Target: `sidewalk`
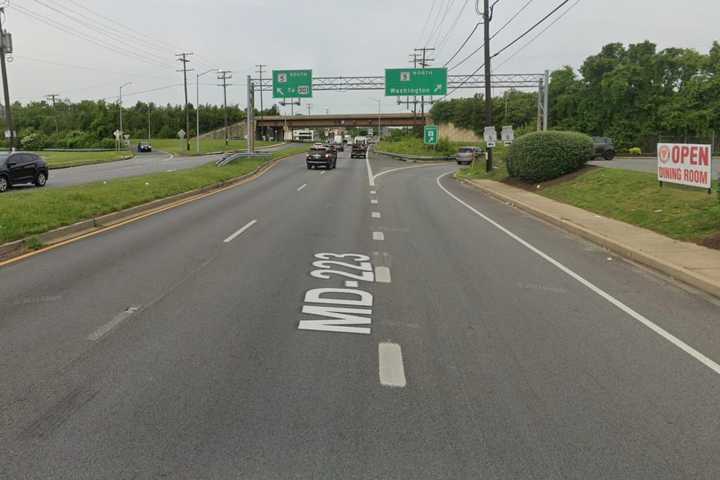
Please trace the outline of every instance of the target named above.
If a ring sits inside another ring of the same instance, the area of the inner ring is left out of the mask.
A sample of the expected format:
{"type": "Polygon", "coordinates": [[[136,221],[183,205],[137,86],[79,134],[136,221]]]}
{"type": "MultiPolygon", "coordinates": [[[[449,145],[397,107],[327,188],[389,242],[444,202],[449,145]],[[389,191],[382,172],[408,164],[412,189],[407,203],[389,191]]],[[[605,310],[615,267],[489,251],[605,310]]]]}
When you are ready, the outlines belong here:
{"type": "Polygon", "coordinates": [[[645,229],[604,217],[582,209],[552,200],[528,191],[490,180],[469,180],[467,182],[488,194],[504,202],[508,202],[521,209],[602,246],[622,256],[657,270],[685,283],[720,298],[720,251],[707,248],[694,244],[675,240],[645,229]]]}

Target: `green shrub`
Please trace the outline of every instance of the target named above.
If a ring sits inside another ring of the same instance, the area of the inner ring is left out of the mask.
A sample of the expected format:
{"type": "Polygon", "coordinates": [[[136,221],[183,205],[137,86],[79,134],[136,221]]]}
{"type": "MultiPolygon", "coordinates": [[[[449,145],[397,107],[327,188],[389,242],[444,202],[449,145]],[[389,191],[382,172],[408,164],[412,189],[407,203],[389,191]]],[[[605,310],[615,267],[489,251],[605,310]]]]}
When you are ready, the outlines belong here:
{"type": "Polygon", "coordinates": [[[510,148],[507,161],[508,175],[530,182],[539,182],[553,179],[580,169],[592,158],[594,149],[592,139],[588,136],[580,133],[559,131],[547,131],[530,133],[517,139],[510,148]]]}
{"type": "Polygon", "coordinates": [[[31,133],[25,136],[21,139],[20,144],[22,150],[31,151],[36,151],[44,148],[46,140],[42,133],[34,132],[36,133],[31,133]]]}
{"type": "Polygon", "coordinates": [[[629,149],[628,152],[631,155],[638,156],[642,154],[642,152],[641,148],[637,147],[633,147],[629,149]]]}

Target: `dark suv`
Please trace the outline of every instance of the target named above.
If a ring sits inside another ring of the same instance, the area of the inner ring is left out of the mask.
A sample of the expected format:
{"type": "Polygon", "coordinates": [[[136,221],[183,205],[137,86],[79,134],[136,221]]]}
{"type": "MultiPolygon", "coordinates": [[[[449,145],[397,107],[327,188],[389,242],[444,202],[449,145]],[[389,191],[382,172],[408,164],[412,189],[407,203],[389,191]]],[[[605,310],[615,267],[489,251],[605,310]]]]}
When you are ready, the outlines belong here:
{"type": "Polygon", "coordinates": [[[616,154],[614,144],[611,138],[604,137],[593,137],[594,151],[594,158],[601,157],[606,160],[613,160],[616,154]]]}
{"type": "Polygon", "coordinates": [[[314,146],[309,152],[306,158],[306,164],[308,169],[316,168],[323,165],[326,169],[332,169],[336,168],[337,154],[338,153],[324,146],[314,146]]]}
{"type": "Polygon", "coordinates": [[[33,183],[39,187],[45,186],[48,178],[48,167],[45,161],[41,159],[39,155],[33,153],[21,152],[14,152],[12,153],[0,153],[0,193],[7,191],[12,185],[33,183]]]}

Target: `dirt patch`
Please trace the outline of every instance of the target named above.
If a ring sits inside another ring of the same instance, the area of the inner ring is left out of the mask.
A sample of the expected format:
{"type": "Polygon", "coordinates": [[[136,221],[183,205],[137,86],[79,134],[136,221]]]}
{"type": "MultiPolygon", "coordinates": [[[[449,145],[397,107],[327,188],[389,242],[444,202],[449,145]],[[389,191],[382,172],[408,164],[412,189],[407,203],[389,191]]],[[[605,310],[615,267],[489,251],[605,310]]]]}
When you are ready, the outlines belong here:
{"type": "Polygon", "coordinates": [[[706,238],[700,243],[703,246],[714,249],[720,250],[720,232],[717,233],[706,238]]]}
{"type": "Polygon", "coordinates": [[[529,191],[537,192],[539,190],[575,180],[575,179],[600,167],[588,165],[577,171],[552,180],[538,183],[529,183],[517,178],[508,178],[502,181],[509,185],[529,191]]]}

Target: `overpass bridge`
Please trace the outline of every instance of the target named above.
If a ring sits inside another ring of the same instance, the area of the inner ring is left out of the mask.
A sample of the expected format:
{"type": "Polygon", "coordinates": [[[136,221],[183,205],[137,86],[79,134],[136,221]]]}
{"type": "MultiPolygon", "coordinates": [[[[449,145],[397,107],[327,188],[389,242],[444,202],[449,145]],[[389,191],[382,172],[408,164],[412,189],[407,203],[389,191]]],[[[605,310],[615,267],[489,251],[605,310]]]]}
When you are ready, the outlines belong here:
{"type": "Polygon", "coordinates": [[[410,113],[362,114],[338,114],[316,115],[272,116],[255,117],[256,129],[262,132],[272,132],[272,138],[291,138],[293,130],[319,128],[366,128],[391,127],[406,127],[423,126],[431,122],[428,116],[421,116],[410,113]]]}

